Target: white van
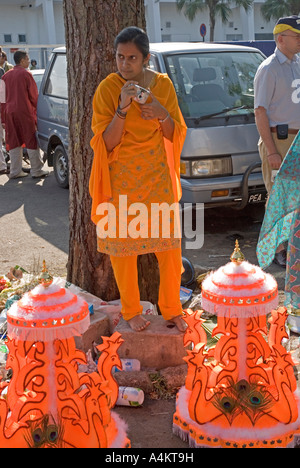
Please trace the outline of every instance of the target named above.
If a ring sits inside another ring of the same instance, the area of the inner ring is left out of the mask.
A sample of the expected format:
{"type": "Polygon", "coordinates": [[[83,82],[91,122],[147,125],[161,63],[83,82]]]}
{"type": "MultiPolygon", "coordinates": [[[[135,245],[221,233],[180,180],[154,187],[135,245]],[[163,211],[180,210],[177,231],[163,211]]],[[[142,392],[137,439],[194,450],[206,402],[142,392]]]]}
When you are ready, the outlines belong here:
{"type": "MultiPolygon", "coordinates": [[[[181,159],[182,203],[204,203],[206,207],[231,205],[242,209],[247,203],[265,201],[266,192],[262,177],[260,160],[257,148],[258,136],[254,118],[254,99],[253,80],[258,67],[265,57],[260,51],[251,47],[202,43],[163,43],[151,44],[150,68],[168,74],[174,83],[180,107],[188,128],[181,159]]],[[[46,70],[40,91],[37,110],[38,122],[38,136],[41,147],[48,157],[48,165],[53,165],[59,186],[68,187],[68,127],[66,57],[65,48],[56,48],[53,53],[46,70]]]]}
{"type": "Polygon", "coordinates": [[[225,205],[231,205],[242,209],[247,203],[265,201],[266,193],[261,171],[261,164],[257,147],[259,137],[255,123],[254,112],[254,91],[253,80],[258,67],[265,57],[257,48],[209,43],[167,43],[151,44],[151,67],[155,70],[168,73],[174,83],[180,107],[188,128],[186,138],[181,157],[181,165],[182,203],[204,203],[206,207],[225,205]]]}

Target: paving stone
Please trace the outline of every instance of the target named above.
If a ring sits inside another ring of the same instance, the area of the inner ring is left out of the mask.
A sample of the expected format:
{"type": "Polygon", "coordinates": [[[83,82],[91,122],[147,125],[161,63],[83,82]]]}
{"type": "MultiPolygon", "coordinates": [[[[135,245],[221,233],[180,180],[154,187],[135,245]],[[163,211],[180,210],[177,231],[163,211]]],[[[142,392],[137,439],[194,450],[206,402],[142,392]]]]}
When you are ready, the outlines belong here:
{"type": "Polygon", "coordinates": [[[77,348],[86,352],[90,349],[92,349],[93,341],[97,344],[103,343],[102,342],[101,336],[110,336],[110,327],[109,320],[106,314],[96,311],[90,317],[90,325],[88,329],[79,337],[75,337],[75,342],[77,348]]]}
{"type": "Polygon", "coordinates": [[[146,317],[151,323],[146,329],[140,332],[133,331],[126,321],[121,319],[115,330],[121,333],[124,342],[120,347],[118,353],[120,358],[139,359],[142,368],[152,368],[159,369],[181,365],[184,363],[183,358],[187,354],[183,345],[183,333],[179,332],[176,326],[169,321],[165,321],[162,316],[153,316],[150,315],[146,317]]]}

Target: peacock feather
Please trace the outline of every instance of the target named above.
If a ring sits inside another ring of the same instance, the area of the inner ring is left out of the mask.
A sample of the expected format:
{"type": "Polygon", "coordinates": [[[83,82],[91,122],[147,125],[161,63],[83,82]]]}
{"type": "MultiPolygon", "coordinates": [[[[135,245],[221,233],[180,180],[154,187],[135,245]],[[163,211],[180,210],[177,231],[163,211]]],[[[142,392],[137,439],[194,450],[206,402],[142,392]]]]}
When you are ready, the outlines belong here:
{"type": "Polygon", "coordinates": [[[212,402],[216,408],[217,408],[225,415],[231,425],[237,415],[241,413],[241,408],[239,407],[234,386],[228,380],[228,384],[221,387],[214,395],[212,402]]]}
{"type": "Polygon", "coordinates": [[[244,379],[234,384],[231,380],[227,380],[227,384],[219,388],[212,401],[215,407],[217,407],[227,418],[231,425],[234,418],[235,419],[238,414],[246,413],[253,425],[262,416],[268,412],[274,401],[272,396],[265,387],[256,383],[250,383],[244,379]]]}
{"type": "Polygon", "coordinates": [[[25,436],[24,436],[29,448],[62,448],[63,438],[63,427],[61,423],[55,422],[53,418],[47,414],[38,420],[29,423],[30,425],[25,436]]]}
{"type": "Polygon", "coordinates": [[[253,426],[257,420],[265,414],[268,413],[274,401],[273,397],[267,389],[263,386],[255,383],[251,383],[247,391],[241,393],[240,403],[243,408],[243,411],[247,414],[251,421],[253,426]]]}

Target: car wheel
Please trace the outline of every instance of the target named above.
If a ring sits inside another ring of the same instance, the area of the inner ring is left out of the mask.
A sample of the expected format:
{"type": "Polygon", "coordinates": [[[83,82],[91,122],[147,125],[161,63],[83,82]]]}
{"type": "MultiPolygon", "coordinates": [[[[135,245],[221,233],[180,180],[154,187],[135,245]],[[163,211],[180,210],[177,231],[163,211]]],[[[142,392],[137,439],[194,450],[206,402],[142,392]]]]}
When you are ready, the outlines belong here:
{"type": "Polygon", "coordinates": [[[64,148],[60,145],[59,145],[55,148],[53,158],[53,164],[54,172],[58,185],[63,188],[68,188],[69,186],[69,174],[68,157],[64,148]]]}

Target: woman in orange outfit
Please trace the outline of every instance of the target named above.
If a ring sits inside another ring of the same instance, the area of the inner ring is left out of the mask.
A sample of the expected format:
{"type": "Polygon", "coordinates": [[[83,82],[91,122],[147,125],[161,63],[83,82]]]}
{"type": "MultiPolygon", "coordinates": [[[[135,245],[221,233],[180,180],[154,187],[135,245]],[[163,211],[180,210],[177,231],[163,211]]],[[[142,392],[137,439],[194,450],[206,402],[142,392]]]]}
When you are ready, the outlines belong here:
{"type": "Polygon", "coordinates": [[[180,155],[186,133],[186,127],[178,106],[177,97],[172,83],[168,76],[150,70],[147,66],[150,57],[148,37],[144,31],[136,27],[130,27],[124,29],[115,39],[116,59],[118,72],[110,75],[99,84],[94,97],[92,127],[94,134],[91,144],[94,151],[94,157],[90,181],[90,192],[92,199],[92,220],[97,226],[98,251],[109,254],[121,299],[123,317],[135,331],[141,331],[151,323],[143,317],[138,285],[137,255],[155,252],[160,271],[159,306],[163,317],[174,322],[180,330],[184,331],[184,325],[180,300],[181,262],[181,243],[175,223],[181,193],[179,168],[180,164],[180,155]],[[146,103],[142,104],[136,100],[139,93],[138,85],[150,91],[146,103]],[[152,209],[163,203],[171,209],[164,211],[161,216],[154,216],[152,209]],[[169,232],[162,228],[166,222],[169,232]]]}

